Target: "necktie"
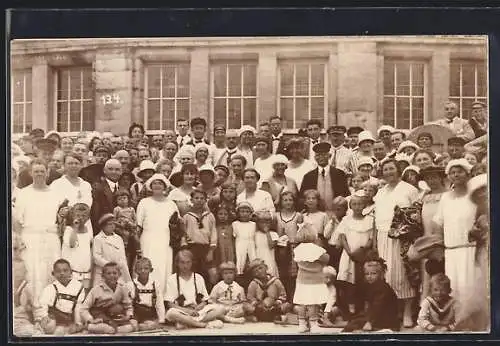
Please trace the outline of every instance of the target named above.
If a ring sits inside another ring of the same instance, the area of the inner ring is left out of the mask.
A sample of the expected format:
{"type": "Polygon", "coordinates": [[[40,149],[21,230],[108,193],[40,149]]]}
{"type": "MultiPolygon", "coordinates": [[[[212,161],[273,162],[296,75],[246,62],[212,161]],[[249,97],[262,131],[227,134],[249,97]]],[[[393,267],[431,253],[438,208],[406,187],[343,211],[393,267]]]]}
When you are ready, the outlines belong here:
{"type": "Polygon", "coordinates": [[[336,160],[337,154],[337,149],[334,149],[334,154],[332,164],[333,162],[332,166],[337,168],[337,164],[336,160]]]}
{"type": "Polygon", "coordinates": [[[228,285],[228,287],[227,292],[229,296],[229,300],[232,300],[232,285],[228,285]]]}
{"type": "Polygon", "coordinates": [[[325,170],[323,167],[321,170],[321,175],[324,179],[325,177],[325,170]]]}
{"type": "Polygon", "coordinates": [[[237,151],[232,151],[226,150],[227,156],[227,166],[229,166],[231,161],[232,155],[237,151]]]}
{"type": "Polygon", "coordinates": [[[113,187],[113,193],[116,193],[117,191],[117,184],[115,183],[113,187]]]}

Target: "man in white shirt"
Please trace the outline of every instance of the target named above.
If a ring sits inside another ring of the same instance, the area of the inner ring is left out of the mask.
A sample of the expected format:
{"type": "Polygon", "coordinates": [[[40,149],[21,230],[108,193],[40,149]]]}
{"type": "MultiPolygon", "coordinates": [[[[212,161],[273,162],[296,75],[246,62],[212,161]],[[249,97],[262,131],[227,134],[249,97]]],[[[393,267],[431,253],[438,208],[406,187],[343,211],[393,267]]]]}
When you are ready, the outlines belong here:
{"type": "Polygon", "coordinates": [[[244,171],[243,175],[243,179],[245,187],[244,191],[240,193],[237,197],[237,203],[246,201],[251,205],[255,212],[261,211],[265,211],[275,213],[275,208],[272,197],[268,192],[261,190],[257,189],[257,184],[260,179],[259,173],[253,168],[249,168],[244,171]]]}
{"type": "Polygon", "coordinates": [[[345,126],[340,126],[331,126],[327,132],[330,142],[332,146],[330,150],[331,156],[331,160],[330,164],[334,167],[343,171],[347,173],[347,166],[353,155],[351,149],[347,148],[345,145],[346,132],[347,130],[345,126]]]}
{"type": "Polygon", "coordinates": [[[458,112],[458,108],[457,104],[451,101],[447,101],[445,105],[445,117],[436,121],[435,124],[437,124],[448,128],[458,137],[462,137],[467,142],[475,138],[474,132],[468,121],[459,117],[458,112]]]}
{"type": "Polygon", "coordinates": [[[184,119],[178,119],[177,122],[177,132],[178,130],[177,137],[177,142],[179,146],[179,148],[191,140],[191,136],[189,133],[189,124],[188,120],[184,119]]]}
{"type": "Polygon", "coordinates": [[[314,151],[312,150],[313,146],[321,141],[320,135],[321,135],[322,124],[319,120],[315,119],[310,119],[306,124],[307,135],[309,139],[308,144],[308,148],[307,152],[309,161],[314,159],[314,151]]]}
{"type": "Polygon", "coordinates": [[[223,165],[229,168],[230,167],[230,163],[233,157],[237,155],[242,155],[238,148],[239,140],[239,136],[237,130],[227,130],[225,137],[226,143],[225,151],[213,162],[215,166],[219,165],[223,165]]]}
{"type": "Polygon", "coordinates": [[[220,160],[221,156],[225,153],[226,149],[226,130],[225,126],[221,125],[214,125],[213,136],[213,143],[209,145],[209,157],[206,162],[212,165],[215,167],[220,160]]]}

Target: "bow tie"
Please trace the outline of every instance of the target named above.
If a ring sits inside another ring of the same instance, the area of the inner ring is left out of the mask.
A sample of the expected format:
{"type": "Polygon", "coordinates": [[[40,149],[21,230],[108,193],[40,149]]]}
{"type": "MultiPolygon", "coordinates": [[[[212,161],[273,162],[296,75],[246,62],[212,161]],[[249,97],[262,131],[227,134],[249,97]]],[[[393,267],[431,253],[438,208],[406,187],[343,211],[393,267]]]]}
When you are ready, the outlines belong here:
{"type": "Polygon", "coordinates": [[[317,140],[312,140],[312,144],[316,144],[320,141],[317,140]]]}
{"type": "Polygon", "coordinates": [[[281,136],[277,136],[279,137],[273,137],[273,141],[280,141],[281,140],[281,136]]]}
{"type": "Polygon", "coordinates": [[[198,144],[199,143],[203,143],[203,140],[195,140],[195,143],[198,144]]]}

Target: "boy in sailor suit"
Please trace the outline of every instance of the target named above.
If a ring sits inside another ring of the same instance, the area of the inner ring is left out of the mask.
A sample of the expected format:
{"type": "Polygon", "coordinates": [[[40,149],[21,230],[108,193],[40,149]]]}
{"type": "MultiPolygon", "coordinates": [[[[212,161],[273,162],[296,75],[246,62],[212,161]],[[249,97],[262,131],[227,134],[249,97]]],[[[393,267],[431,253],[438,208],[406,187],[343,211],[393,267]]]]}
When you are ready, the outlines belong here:
{"type": "Polygon", "coordinates": [[[150,274],[153,270],[151,261],[147,257],[143,257],[138,259],[135,265],[135,270],[137,277],[131,282],[129,284],[130,293],[134,310],[134,317],[137,321],[139,331],[143,331],[156,329],[165,322],[165,308],[163,300],[163,295],[154,279],[150,274]]]}
{"type": "Polygon", "coordinates": [[[85,296],[85,292],[82,283],[76,279],[72,279],[72,272],[70,264],[66,259],[59,259],[54,264],[52,273],[56,280],[53,284],[48,285],[43,291],[39,300],[40,306],[35,309],[35,320],[39,322],[42,329],[45,334],[52,334],[61,335],[77,333],[83,329],[80,316],[80,308],[85,296]]]}

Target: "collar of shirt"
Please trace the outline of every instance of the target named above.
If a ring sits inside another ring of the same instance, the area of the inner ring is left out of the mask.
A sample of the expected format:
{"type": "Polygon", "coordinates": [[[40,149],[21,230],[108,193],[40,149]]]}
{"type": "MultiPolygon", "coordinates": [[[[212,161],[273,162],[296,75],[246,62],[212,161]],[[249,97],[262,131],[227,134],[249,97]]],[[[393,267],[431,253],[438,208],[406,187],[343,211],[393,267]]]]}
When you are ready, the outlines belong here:
{"type": "Polygon", "coordinates": [[[58,280],[54,281],[54,285],[57,287],[59,292],[66,291],[71,290],[69,289],[80,287],[81,285],[80,281],[79,281],[75,279],[71,279],[69,283],[65,286],[61,283],[58,280]]]}
{"type": "Polygon", "coordinates": [[[138,288],[147,289],[148,289],[153,286],[153,281],[151,277],[151,275],[148,279],[148,281],[143,285],[137,278],[133,279],[133,281],[138,288]]]}
{"type": "Polygon", "coordinates": [[[119,282],[117,282],[116,287],[114,291],[103,281],[98,285],[105,291],[111,292],[113,293],[119,290],[120,289],[122,284],[119,282]]]}
{"type": "Polygon", "coordinates": [[[316,144],[320,142],[320,141],[319,137],[318,139],[314,139],[310,138],[310,140],[312,144],[316,144]]]}
{"type": "Polygon", "coordinates": [[[276,136],[272,135],[273,139],[273,141],[277,140],[281,140],[282,136],[283,138],[283,133],[281,133],[276,136]]]}
{"type": "Polygon", "coordinates": [[[110,179],[106,178],[105,178],[107,182],[109,187],[110,187],[111,191],[114,191],[116,185],[117,188],[117,183],[111,181],[110,179]]]}
{"type": "Polygon", "coordinates": [[[230,286],[231,286],[231,289],[234,290],[235,286],[234,282],[229,285],[223,281],[221,281],[221,284],[220,284],[223,291],[227,291],[230,286]]]}
{"type": "Polygon", "coordinates": [[[321,175],[322,175],[322,170],[324,170],[324,176],[325,178],[329,176],[330,169],[329,168],[330,166],[323,167],[319,166],[318,167],[318,174],[321,175]]]}

